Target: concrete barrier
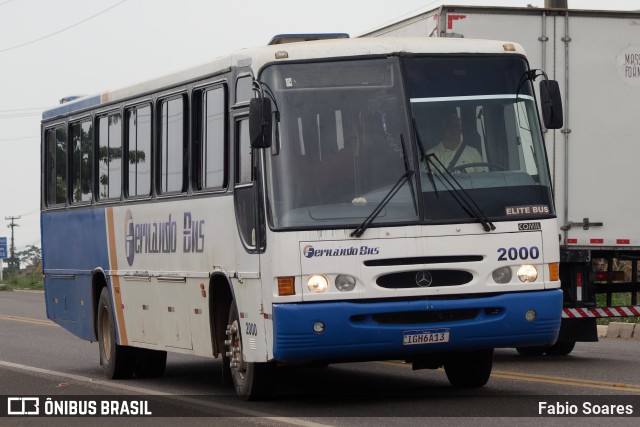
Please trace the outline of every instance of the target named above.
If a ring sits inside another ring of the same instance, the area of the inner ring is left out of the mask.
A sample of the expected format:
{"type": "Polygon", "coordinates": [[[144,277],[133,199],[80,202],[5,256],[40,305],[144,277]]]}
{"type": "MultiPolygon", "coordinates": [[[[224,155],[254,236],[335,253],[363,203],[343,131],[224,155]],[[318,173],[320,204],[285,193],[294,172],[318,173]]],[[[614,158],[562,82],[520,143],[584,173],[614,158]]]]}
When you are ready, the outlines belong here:
{"type": "MultiPolygon", "coordinates": [[[[619,338],[628,339],[633,338],[636,324],[632,323],[614,322],[610,322],[607,328],[606,338],[619,338]]],[[[637,334],[640,335],[640,333],[637,334]]]]}

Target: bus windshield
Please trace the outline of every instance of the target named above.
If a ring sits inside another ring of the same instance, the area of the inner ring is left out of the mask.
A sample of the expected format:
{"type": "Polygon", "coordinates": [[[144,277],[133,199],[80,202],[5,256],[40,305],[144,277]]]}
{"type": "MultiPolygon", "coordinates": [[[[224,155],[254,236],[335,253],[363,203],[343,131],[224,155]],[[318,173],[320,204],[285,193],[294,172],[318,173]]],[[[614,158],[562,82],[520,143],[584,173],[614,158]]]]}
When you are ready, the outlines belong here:
{"type": "Polygon", "coordinates": [[[407,171],[417,171],[382,209],[371,226],[407,224],[477,222],[478,214],[463,201],[469,197],[475,206],[492,221],[554,216],[546,158],[531,83],[526,77],[527,65],[524,59],[514,56],[464,57],[418,56],[272,65],[265,69],[261,78],[275,98],[279,121],[274,128],[274,144],[266,162],[266,177],[270,224],[273,229],[308,228],[348,228],[361,224],[407,171]]]}

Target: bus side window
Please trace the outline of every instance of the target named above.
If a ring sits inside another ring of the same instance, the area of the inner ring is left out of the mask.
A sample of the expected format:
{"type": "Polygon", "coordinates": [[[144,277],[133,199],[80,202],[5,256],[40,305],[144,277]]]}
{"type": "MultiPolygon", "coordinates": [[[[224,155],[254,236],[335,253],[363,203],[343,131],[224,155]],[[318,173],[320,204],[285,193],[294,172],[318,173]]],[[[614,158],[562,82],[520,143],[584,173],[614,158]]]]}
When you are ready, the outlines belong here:
{"type": "Polygon", "coordinates": [[[242,240],[246,248],[254,250],[256,246],[256,216],[255,187],[252,183],[252,152],[249,135],[249,122],[248,118],[244,118],[235,122],[236,130],[235,138],[236,144],[236,171],[235,175],[236,181],[236,185],[234,193],[236,211],[238,226],[242,240]]]}
{"type": "Polygon", "coordinates": [[[67,192],[67,143],[66,138],[67,131],[63,126],[53,129],[47,130],[46,141],[47,170],[46,175],[47,180],[46,185],[47,190],[46,195],[46,200],[48,205],[58,205],[65,204],[67,192]]]}
{"type": "Polygon", "coordinates": [[[246,102],[248,102],[254,95],[252,88],[253,77],[250,75],[246,75],[238,78],[236,82],[236,97],[235,104],[246,102]]]}
{"type": "Polygon", "coordinates": [[[92,185],[93,167],[93,126],[91,120],[87,120],[71,125],[72,160],[71,169],[72,191],[71,198],[73,203],[91,202],[93,197],[92,185]]]}
{"type": "Polygon", "coordinates": [[[160,182],[159,188],[162,193],[181,192],[186,190],[184,175],[184,162],[185,158],[184,154],[185,146],[185,104],[183,95],[176,98],[166,99],[161,102],[160,159],[159,166],[160,182]]]}
{"type": "Polygon", "coordinates": [[[204,90],[198,96],[199,107],[198,118],[200,122],[197,128],[198,135],[194,152],[195,185],[198,190],[209,189],[222,189],[227,187],[227,172],[226,115],[226,86],[221,86],[204,90]]]}
{"type": "Polygon", "coordinates": [[[248,118],[237,122],[237,138],[236,136],[237,143],[236,147],[237,151],[237,162],[236,183],[241,184],[252,183],[252,151],[249,136],[249,123],[248,118]]]}
{"type": "Polygon", "coordinates": [[[112,115],[104,116],[99,119],[98,126],[99,130],[98,137],[99,150],[98,155],[98,194],[100,199],[119,199],[121,194],[122,172],[122,138],[121,134],[122,124],[121,114],[117,113],[112,115]]]}
{"type": "Polygon", "coordinates": [[[128,170],[127,196],[131,197],[138,196],[150,196],[151,190],[151,107],[147,105],[132,108],[126,111],[128,129],[127,150],[128,160],[124,163],[128,170]]]}

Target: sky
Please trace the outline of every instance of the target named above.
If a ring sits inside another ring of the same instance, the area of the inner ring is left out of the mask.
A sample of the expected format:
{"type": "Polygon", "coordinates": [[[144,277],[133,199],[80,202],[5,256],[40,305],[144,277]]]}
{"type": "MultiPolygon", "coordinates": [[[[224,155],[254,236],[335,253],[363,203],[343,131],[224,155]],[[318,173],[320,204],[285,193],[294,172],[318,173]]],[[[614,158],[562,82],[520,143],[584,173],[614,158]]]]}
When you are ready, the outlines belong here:
{"type": "MultiPolygon", "coordinates": [[[[18,217],[15,238],[16,249],[21,250],[30,245],[40,245],[40,123],[42,110],[57,104],[61,98],[72,95],[93,94],[119,88],[201,63],[242,48],[266,45],[274,34],[345,32],[355,36],[412,15],[446,4],[525,7],[529,5],[542,7],[545,0],[477,1],[473,0],[441,1],[419,0],[325,0],[312,2],[303,0],[66,0],[0,0],[0,237],[11,238],[8,217],[18,217]]],[[[640,10],[640,0],[568,0],[569,8],[609,10],[640,10]]]]}

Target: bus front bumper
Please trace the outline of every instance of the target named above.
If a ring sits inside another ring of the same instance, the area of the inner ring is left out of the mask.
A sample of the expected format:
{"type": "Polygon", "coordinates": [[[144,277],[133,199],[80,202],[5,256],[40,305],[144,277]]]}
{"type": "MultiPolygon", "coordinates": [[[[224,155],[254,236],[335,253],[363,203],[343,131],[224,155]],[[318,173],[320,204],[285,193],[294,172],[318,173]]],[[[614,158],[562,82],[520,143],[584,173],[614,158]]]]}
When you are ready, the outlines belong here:
{"type": "Polygon", "coordinates": [[[479,349],[553,344],[557,338],[561,322],[562,302],[562,291],[557,289],[537,292],[521,292],[485,297],[461,299],[370,302],[345,301],[330,302],[273,304],[274,360],[281,362],[368,360],[409,357],[416,355],[439,352],[475,350],[479,349]]]}

